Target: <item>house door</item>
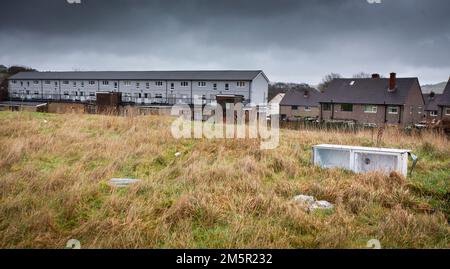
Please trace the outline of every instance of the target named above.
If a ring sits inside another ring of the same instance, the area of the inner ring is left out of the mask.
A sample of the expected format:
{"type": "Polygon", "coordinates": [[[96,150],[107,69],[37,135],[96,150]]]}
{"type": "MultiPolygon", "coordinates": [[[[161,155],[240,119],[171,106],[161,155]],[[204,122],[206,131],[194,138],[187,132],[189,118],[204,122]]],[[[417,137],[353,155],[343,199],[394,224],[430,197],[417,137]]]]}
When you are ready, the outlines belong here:
{"type": "Polygon", "coordinates": [[[174,94],[169,94],[168,99],[168,103],[171,105],[175,104],[176,100],[176,95],[174,94]]]}

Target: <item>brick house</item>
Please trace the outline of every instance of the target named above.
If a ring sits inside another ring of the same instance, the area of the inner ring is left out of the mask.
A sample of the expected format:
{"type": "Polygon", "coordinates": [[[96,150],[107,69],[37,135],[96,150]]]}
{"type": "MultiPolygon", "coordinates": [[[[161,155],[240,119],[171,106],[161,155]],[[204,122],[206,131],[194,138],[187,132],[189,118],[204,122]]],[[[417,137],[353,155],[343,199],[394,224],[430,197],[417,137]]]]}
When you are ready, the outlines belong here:
{"type": "Polygon", "coordinates": [[[433,92],[429,93],[431,94],[423,94],[425,105],[425,113],[426,117],[425,117],[428,122],[434,122],[440,119],[441,119],[441,111],[438,106],[438,101],[440,97],[443,94],[437,94],[433,92]]]}
{"type": "Polygon", "coordinates": [[[336,79],[332,81],[327,89],[322,95],[320,103],[320,119],[323,121],[351,121],[361,124],[369,124],[378,126],[391,125],[395,125],[406,126],[418,123],[424,120],[424,112],[425,104],[418,78],[397,78],[395,73],[391,73],[390,78],[382,78],[377,74],[373,74],[371,78],[336,79]]]}
{"type": "Polygon", "coordinates": [[[443,93],[437,99],[437,103],[439,114],[439,119],[450,119],[450,78],[443,93]]]}
{"type": "Polygon", "coordinates": [[[287,92],[284,97],[280,103],[280,113],[281,119],[288,119],[286,120],[297,118],[315,117],[319,118],[320,106],[320,102],[319,104],[321,93],[315,89],[309,88],[311,89],[303,89],[301,90],[297,89],[293,89],[287,92]]]}

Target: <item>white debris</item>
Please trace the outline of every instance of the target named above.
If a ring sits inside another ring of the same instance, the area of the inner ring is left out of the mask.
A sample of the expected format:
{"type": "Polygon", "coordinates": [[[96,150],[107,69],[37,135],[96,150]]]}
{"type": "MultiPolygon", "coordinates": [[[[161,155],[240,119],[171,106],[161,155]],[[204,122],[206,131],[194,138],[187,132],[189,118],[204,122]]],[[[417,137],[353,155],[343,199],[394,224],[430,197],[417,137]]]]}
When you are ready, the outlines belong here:
{"type": "Polygon", "coordinates": [[[299,195],[294,197],[294,200],[300,202],[304,202],[308,204],[313,204],[315,202],[315,198],[312,196],[303,195],[299,195]]]}
{"type": "Polygon", "coordinates": [[[81,249],[81,244],[79,240],[75,239],[71,239],[67,241],[66,246],[65,248],[68,249],[81,249]]]}
{"type": "Polygon", "coordinates": [[[321,210],[329,209],[333,209],[334,207],[335,206],[327,201],[318,201],[312,196],[303,195],[299,195],[294,197],[294,200],[298,202],[304,203],[307,207],[308,211],[321,210]]]}
{"type": "Polygon", "coordinates": [[[43,121],[44,123],[48,123],[48,121],[44,119],[43,121]]]}
{"type": "Polygon", "coordinates": [[[310,209],[310,210],[321,209],[332,209],[335,207],[332,204],[327,201],[316,201],[310,209]]]}
{"type": "Polygon", "coordinates": [[[178,153],[175,153],[175,157],[180,157],[182,154],[180,152],[176,152],[178,153]]]}
{"type": "Polygon", "coordinates": [[[109,181],[110,185],[121,188],[126,187],[130,185],[141,181],[140,179],[136,179],[122,178],[113,178],[109,181]]]}

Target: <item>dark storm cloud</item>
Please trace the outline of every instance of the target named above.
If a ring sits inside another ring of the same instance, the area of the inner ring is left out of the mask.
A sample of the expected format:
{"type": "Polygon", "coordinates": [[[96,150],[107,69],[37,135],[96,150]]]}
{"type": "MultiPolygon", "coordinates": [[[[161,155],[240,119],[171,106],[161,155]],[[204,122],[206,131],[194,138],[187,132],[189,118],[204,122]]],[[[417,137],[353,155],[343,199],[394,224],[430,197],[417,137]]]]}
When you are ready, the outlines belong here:
{"type": "Polygon", "coordinates": [[[303,81],[317,83],[326,72],[338,72],[348,76],[360,71],[385,73],[396,70],[400,75],[419,76],[425,82],[446,80],[450,72],[450,0],[382,0],[382,4],[369,4],[367,0],[313,0],[307,1],[291,0],[184,0],[139,1],[135,0],[83,0],[81,5],[69,5],[66,0],[45,0],[39,1],[9,0],[2,4],[3,18],[0,27],[0,63],[12,64],[17,63],[31,65],[40,69],[65,70],[74,68],[86,70],[97,69],[121,70],[128,69],[237,69],[256,68],[264,69],[272,80],[303,81]]]}

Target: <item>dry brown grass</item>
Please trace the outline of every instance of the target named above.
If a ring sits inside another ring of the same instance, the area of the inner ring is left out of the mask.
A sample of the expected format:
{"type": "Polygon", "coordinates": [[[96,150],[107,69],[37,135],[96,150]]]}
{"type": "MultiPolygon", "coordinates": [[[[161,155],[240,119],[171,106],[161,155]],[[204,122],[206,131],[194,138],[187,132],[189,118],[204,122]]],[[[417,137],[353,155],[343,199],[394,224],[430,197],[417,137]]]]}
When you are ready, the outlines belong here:
{"type": "Polygon", "coordinates": [[[378,238],[384,248],[449,248],[449,209],[450,141],[445,137],[430,132],[418,136],[407,136],[397,130],[389,129],[380,134],[368,132],[354,134],[318,131],[282,131],[280,147],[271,151],[261,151],[257,140],[174,140],[170,133],[170,119],[156,116],[130,118],[80,115],[58,115],[0,112],[0,248],[63,248],[68,238],[80,239],[83,248],[364,248],[369,239],[378,238]],[[310,165],[310,147],[320,143],[347,144],[407,148],[415,150],[422,159],[413,178],[405,179],[396,175],[386,176],[378,174],[359,175],[339,170],[323,170],[310,165]],[[309,213],[291,199],[297,194],[309,194],[336,204],[335,210],[309,213]],[[111,177],[128,177],[139,178],[143,181],[126,189],[115,189],[106,184],[111,177]],[[179,159],[174,157],[175,151],[184,153],[179,159]]]}

